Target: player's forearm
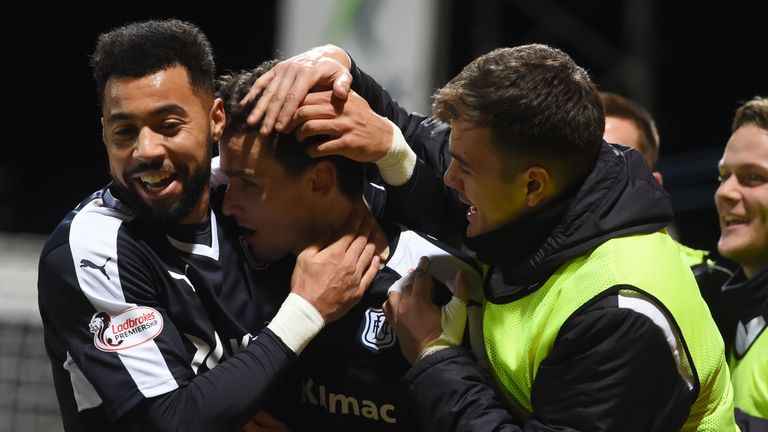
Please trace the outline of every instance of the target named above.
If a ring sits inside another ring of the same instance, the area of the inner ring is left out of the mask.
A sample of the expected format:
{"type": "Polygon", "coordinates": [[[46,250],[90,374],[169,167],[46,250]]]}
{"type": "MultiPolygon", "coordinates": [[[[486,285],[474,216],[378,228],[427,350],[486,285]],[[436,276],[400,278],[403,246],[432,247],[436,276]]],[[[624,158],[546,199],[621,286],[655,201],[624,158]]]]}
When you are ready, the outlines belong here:
{"type": "Polygon", "coordinates": [[[128,421],[135,430],[169,431],[238,431],[264,404],[274,390],[275,386],[283,379],[296,361],[296,354],[269,330],[265,330],[245,349],[230,359],[211,370],[197,376],[185,386],[165,395],[150,399],[133,409],[127,416],[128,421]]]}

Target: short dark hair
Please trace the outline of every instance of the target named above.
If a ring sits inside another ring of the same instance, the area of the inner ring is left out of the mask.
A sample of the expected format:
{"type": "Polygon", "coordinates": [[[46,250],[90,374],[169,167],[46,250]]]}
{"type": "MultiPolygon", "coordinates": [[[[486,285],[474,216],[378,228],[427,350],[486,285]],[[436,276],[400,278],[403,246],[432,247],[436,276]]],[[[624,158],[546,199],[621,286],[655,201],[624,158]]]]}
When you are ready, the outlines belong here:
{"type": "Polygon", "coordinates": [[[606,116],[616,117],[628,120],[634,123],[640,132],[640,143],[641,149],[638,149],[646,159],[651,169],[654,169],[658,161],[660,146],[660,139],[654,119],[646,109],[639,104],[625,97],[615,93],[609,92],[599,92],[600,98],[604,107],[606,116]]]}
{"type": "Polygon", "coordinates": [[[215,66],[212,47],[202,30],[193,24],[173,19],[167,20],[152,20],[127,24],[100,35],[91,62],[99,100],[103,104],[105,87],[110,78],[139,78],[176,65],[182,66],[187,70],[192,88],[204,95],[213,95],[215,71],[215,66]]]}
{"type": "MultiPolygon", "coordinates": [[[[363,194],[364,176],[363,164],[341,156],[329,156],[313,158],[306,153],[307,146],[318,144],[328,139],[326,136],[317,136],[306,139],[303,143],[298,141],[293,133],[273,133],[271,139],[271,157],[284,168],[288,174],[295,177],[304,173],[320,161],[327,160],[335,165],[337,173],[337,185],[344,196],[350,199],[358,198],[363,194]]],[[[216,82],[216,95],[223,100],[226,117],[223,138],[235,133],[245,133],[258,130],[261,125],[249,126],[246,121],[248,115],[254,108],[259,98],[258,96],[242,106],[239,103],[259,77],[271,70],[279,61],[274,59],[263,63],[253,70],[246,70],[220,76],[216,82]]]]}
{"type": "Polygon", "coordinates": [[[768,98],[757,96],[743,104],[736,110],[731,130],[733,133],[742,126],[752,124],[768,131],[768,98]]]}
{"type": "Polygon", "coordinates": [[[508,48],[499,48],[479,57],[468,65],[446,85],[434,93],[433,110],[435,117],[447,122],[455,120],[465,121],[476,126],[490,129],[494,144],[499,151],[521,161],[538,163],[562,179],[565,188],[582,179],[593,169],[601,145],[604,128],[604,113],[595,87],[585,70],[580,67],[564,52],[546,45],[534,44],[508,48]]]}

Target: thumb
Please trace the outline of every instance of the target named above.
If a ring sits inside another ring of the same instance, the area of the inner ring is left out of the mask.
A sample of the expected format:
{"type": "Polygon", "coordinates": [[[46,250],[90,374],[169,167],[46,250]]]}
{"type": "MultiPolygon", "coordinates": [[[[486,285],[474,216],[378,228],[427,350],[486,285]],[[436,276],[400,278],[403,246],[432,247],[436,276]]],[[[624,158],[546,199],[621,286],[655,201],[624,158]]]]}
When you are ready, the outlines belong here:
{"type": "Polygon", "coordinates": [[[382,308],[386,318],[390,322],[394,322],[394,310],[395,306],[399,300],[400,293],[394,292],[388,294],[387,300],[382,304],[382,308]]]}
{"type": "Polygon", "coordinates": [[[345,71],[341,73],[334,79],[333,86],[333,95],[342,100],[346,100],[350,91],[352,77],[350,73],[345,71]]]}
{"type": "Polygon", "coordinates": [[[431,262],[426,256],[422,256],[416,268],[412,273],[413,284],[412,285],[412,292],[414,297],[418,297],[432,301],[432,292],[433,288],[431,276],[429,272],[431,262]]]}
{"type": "Polygon", "coordinates": [[[461,300],[465,304],[467,304],[469,299],[469,281],[467,271],[461,268],[457,273],[455,277],[454,286],[454,290],[453,294],[461,300]]]}

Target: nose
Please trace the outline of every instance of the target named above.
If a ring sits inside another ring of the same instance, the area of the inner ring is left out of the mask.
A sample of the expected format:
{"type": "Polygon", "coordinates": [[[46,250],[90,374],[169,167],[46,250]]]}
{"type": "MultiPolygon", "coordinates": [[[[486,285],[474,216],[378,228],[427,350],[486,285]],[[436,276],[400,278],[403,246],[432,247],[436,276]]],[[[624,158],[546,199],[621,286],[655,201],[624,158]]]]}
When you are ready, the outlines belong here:
{"type": "Polygon", "coordinates": [[[236,216],[239,212],[240,208],[237,187],[230,184],[227,187],[222,205],[222,210],[225,215],[230,216],[236,216]]]}
{"type": "Polygon", "coordinates": [[[449,187],[453,189],[458,190],[458,181],[456,177],[456,171],[457,169],[455,160],[452,159],[444,175],[443,179],[445,184],[449,187]]]}
{"type": "Polygon", "coordinates": [[[147,161],[155,160],[159,158],[164,158],[165,153],[164,144],[164,136],[157,133],[148,127],[145,127],[140,130],[134,152],[134,158],[147,161]]]}
{"type": "Polygon", "coordinates": [[[739,200],[738,185],[738,181],[735,175],[731,175],[723,181],[722,181],[716,190],[715,195],[716,201],[726,202],[725,201],[731,202],[739,200]]]}

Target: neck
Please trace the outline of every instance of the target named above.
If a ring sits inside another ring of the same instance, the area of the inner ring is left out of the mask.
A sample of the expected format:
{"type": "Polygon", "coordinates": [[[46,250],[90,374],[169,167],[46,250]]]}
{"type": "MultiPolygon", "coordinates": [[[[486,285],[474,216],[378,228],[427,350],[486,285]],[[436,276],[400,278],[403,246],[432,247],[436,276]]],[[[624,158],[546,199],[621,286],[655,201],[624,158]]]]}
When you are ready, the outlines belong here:
{"type": "Polygon", "coordinates": [[[180,224],[184,225],[187,224],[199,224],[207,221],[209,217],[209,212],[210,186],[206,186],[202,192],[199,201],[191,211],[185,217],[181,219],[180,224]]]}
{"type": "Polygon", "coordinates": [[[325,247],[339,239],[348,228],[346,224],[352,211],[356,209],[362,209],[375,223],[368,240],[374,242],[376,254],[380,256],[383,263],[389,255],[389,240],[384,233],[380,225],[370,213],[369,209],[362,196],[354,200],[341,195],[336,194],[315,210],[314,217],[315,222],[312,232],[315,236],[306,244],[320,244],[325,247]]]}
{"type": "Polygon", "coordinates": [[[742,266],[745,276],[749,279],[750,279],[754,277],[759,273],[767,268],[768,268],[768,265],[744,265],[742,266]]]}

